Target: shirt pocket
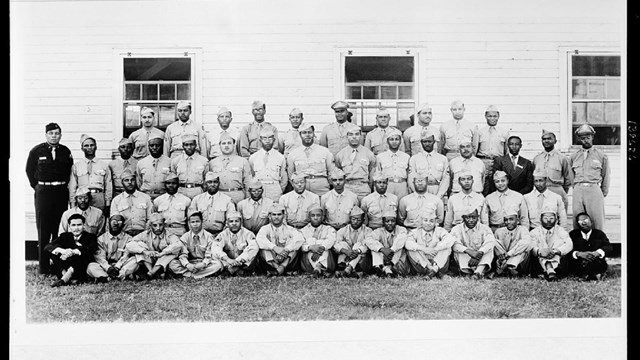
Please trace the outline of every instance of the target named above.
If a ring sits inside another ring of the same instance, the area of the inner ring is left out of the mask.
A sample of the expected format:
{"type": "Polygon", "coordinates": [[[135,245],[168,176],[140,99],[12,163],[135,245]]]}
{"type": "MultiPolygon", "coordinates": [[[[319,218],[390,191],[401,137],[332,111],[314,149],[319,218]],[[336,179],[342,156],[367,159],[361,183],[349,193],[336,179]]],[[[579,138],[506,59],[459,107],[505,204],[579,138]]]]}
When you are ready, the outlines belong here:
{"type": "Polygon", "coordinates": [[[118,204],[117,209],[122,212],[127,210],[128,208],[129,210],[129,204],[126,202],[122,202],[118,204]]]}
{"type": "Polygon", "coordinates": [[[170,171],[171,170],[167,167],[163,167],[161,168],[161,172],[163,175],[167,175],[170,171]]]}
{"type": "Polygon", "coordinates": [[[169,205],[168,203],[164,203],[159,206],[158,207],[158,212],[164,212],[169,209],[169,205]]]}

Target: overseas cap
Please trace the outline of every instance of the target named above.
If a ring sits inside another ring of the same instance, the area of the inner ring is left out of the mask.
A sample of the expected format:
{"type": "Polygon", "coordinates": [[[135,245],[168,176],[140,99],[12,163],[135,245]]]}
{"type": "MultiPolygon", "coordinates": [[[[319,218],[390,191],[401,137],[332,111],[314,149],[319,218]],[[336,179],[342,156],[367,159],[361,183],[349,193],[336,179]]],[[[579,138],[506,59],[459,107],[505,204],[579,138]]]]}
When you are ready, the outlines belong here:
{"type": "Polygon", "coordinates": [[[507,173],[503,171],[499,170],[494,173],[493,178],[494,180],[499,179],[505,177],[507,177],[507,173]]]}
{"type": "Polygon", "coordinates": [[[389,209],[382,211],[382,218],[388,218],[390,217],[395,218],[397,217],[397,213],[393,210],[389,209]]]}
{"type": "Polygon", "coordinates": [[[196,135],[192,134],[191,134],[186,133],[181,136],[182,143],[188,142],[192,141],[197,142],[197,140],[198,140],[196,135]]]}
{"type": "Polygon", "coordinates": [[[309,129],[315,131],[315,128],[313,124],[305,122],[302,122],[298,129],[299,131],[303,131],[309,129]]]}
{"type": "Polygon", "coordinates": [[[178,175],[176,173],[170,172],[165,176],[164,182],[169,182],[167,181],[175,180],[179,179],[178,175]]]}
{"type": "Polygon", "coordinates": [[[92,137],[86,134],[82,134],[80,138],[81,145],[83,145],[85,141],[89,140],[90,139],[96,142],[95,138],[92,137]]]}
{"type": "Polygon", "coordinates": [[[315,211],[319,211],[322,213],[324,213],[324,209],[318,204],[313,204],[307,209],[307,213],[310,214],[315,211]]]}
{"type": "Polygon", "coordinates": [[[75,193],[75,196],[79,196],[89,194],[90,192],[89,188],[85,186],[80,186],[82,187],[78,187],[75,193]]]}
{"type": "Polygon", "coordinates": [[[422,216],[423,220],[426,219],[435,219],[437,216],[436,211],[435,209],[431,207],[426,207],[422,212],[422,216]]]}
{"type": "Polygon", "coordinates": [[[256,100],[252,102],[252,109],[261,108],[265,108],[265,103],[262,101],[260,100],[256,100]]]}
{"type": "Polygon", "coordinates": [[[485,112],[496,111],[494,112],[499,112],[498,107],[495,105],[489,105],[485,111],[485,112]]]}
{"type": "Polygon", "coordinates": [[[423,103],[418,107],[417,112],[418,113],[425,111],[431,111],[432,109],[432,107],[427,103],[423,103]]]}
{"type": "Polygon", "coordinates": [[[354,206],[350,211],[349,215],[352,216],[359,216],[364,214],[364,212],[360,207],[356,206],[354,206]]]}
{"type": "Polygon", "coordinates": [[[143,107],[140,111],[140,115],[147,113],[151,113],[152,115],[156,115],[155,114],[154,110],[148,107],[143,107]]]}
{"type": "Polygon", "coordinates": [[[361,134],[361,130],[360,126],[353,124],[352,125],[347,127],[347,134],[351,133],[352,134],[353,134],[360,132],[361,134]]]}
{"type": "Polygon", "coordinates": [[[111,216],[110,214],[109,220],[111,220],[115,218],[120,218],[122,221],[126,221],[126,219],[124,215],[120,214],[112,214],[111,216]]]}
{"type": "Polygon", "coordinates": [[[550,134],[555,136],[556,135],[552,132],[544,129],[542,131],[542,136],[548,135],[550,134]]]}
{"type": "Polygon", "coordinates": [[[428,173],[427,172],[423,170],[420,170],[415,173],[415,179],[426,179],[428,175],[428,173]]]}
{"type": "Polygon", "coordinates": [[[395,128],[389,127],[390,131],[388,135],[387,134],[387,139],[393,136],[397,136],[402,137],[402,132],[399,130],[395,128]]]}
{"type": "Polygon", "coordinates": [[[297,181],[301,180],[306,179],[306,175],[303,173],[299,172],[295,172],[291,177],[291,181],[297,181]]]}
{"type": "Polygon", "coordinates": [[[536,177],[548,177],[548,173],[547,173],[546,169],[542,168],[536,168],[535,170],[534,168],[533,176],[536,177]]]}
{"type": "Polygon", "coordinates": [[[549,206],[550,205],[546,205],[541,209],[540,213],[541,215],[547,213],[552,213],[557,215],[557,214],[556,210],[549,206]]]}
{"type": "Polygon", "coordinates": [[[390,113],[387,108],[379,108],[376,113],[376,116],[381,116],[390,115],[390,113]]]}
{"type": "Polygon", "coordinates": [[[285,211],[285,207],[282,204],[278,203],[273,203],[270,209],[270,212],[273,213],[283,212],[285,211]]]}
{"type": "Polygon", "coordinates": [[[458,174],[458,178],[469,176],[473,176],[473,174],[470,170],[466,169],[462,169],[458,174]]]}
{"type": "Polygon", "coordinates": [[[219,116],[223,114],[228,113],[229,113],[230,115],[231,111],[227,109],[229,108],[223,106],[218,109],[217,115],[219,116]]]}
{"type": "Polygon", "coordinates": [[[240,212],[233,210],[235,211],[230,211],[226,213],[226,219],[228,220],[234,218],[242,218],[242,216],[240,212]]]}
{"type": "Polygon", "coordinates": [[[180,101],[177,105],[177,109],[179,109],[187,107],[191,108],[191,103],[188,101],[180,101]]]}
{"type": "Polygon", "coordinates": [[[123,137],[119,142],[118,144],[121,145],[133,144],[133,143],[129,138],[123,137]]]}
{"type": "Polygon", "coordinates": [[[595,134],[595,132],[594,128],[590,125],[585,123],[586,124],[581,125],[578,129],[576,129],[575,133],[579,135],[582,134],[595,134]]]}
{"type": "Polygon", "coordinates": [[[335,167],[329,174],[330,178],[342,178],[346,177],[346,175],[344,171],[339,168],[335,167]]]}
{"type": "Polygon", "coordinates": [[[165,220],[164,216],[160,213],[156,213],[158,212],[154,213],[150,216],[149,221],[151,223],[160,221],[164,222],[165,220]]]}
{"type": "Polygon", "coordinates": [[[303,114],[302,110],[301,110],[298,108],[293,108],[290,113],[289,115],[295,115],[299,114],[301,115],[303,114]]]}
{"type": "Polygon", "coordinates": [[[374,174],[373,179],[375,181],[388,180],[388,179],[383,172],[379,171],[374,174]]]}
{"type": "Polygon", "coordinates": [[[263,188],[263,184],[258,180],[254,178],[255,179],[250,180],[250,181],[248,184],[248,189],[261,189],[263,188]]]}
{"type": "Polygon", "coordinates": [[[131,177],[135,177],[135,173],[132,171],[128,169],[126,169],[122,172],[121,177],[122,180],[131,177]]]}
{"type": "Polygon", "coordinates": [[[506,206],[504,210],[504,216],[511,216],[515,215],[517,216],[519,212],[519,209],[515,206],[506,206]]]}
{"type": "Polygon", "coordinates": [[[436,136],[434,132],[429,129],[426,129],[421,131],[421,140],[425,140],[431,137],[433,137],[435,141],[436,140],[436,136]]]}
{"type": "Polygon", "coordinates": [[[467,216],[473,214],[475,211],[476,213],[478,212],[476,207],[470,206],[464,206],[461,210],[461,215],[463,216],[467,216]]]}
{"type": "Polygon", "coordinates": [[[207,181],[211,181],[217,179],[219,179],[219,174],[216,172],[210,171],[205,174],[205,182],[207,181]]]}
{"type": "Polygon", "coordinates": [[[275,134],[274,130],[270,127],[266,126],[268,127],[263,127],[259,134],[260,137],[266,137],[275,136],[275,134]]]}
{"type": "Polygon", "coordinates": [[[149,136],[148,141],[149,143],[152,140],[157,140],[155,139],[164,140],[162,136],[161,135],[157,133],[154,133],[149,136]]]}

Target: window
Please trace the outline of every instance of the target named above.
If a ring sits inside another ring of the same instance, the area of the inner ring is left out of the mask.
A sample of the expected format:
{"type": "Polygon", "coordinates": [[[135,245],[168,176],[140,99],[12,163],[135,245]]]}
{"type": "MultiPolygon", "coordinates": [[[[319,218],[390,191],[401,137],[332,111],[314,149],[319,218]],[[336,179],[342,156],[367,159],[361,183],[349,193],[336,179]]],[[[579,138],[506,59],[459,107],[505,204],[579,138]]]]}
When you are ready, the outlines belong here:
{"type": "Polygon", "coordinates": [[[391,115],[390,125],[399,127],[402,131],[410,126],[410,118],[415,108],[415,59],[414,55],[396,56],[355,56],[351,54],[344,57],[345,98],[350,105],[350,111],[353,115],[351,121],[363,127],[366,132],[376,125],[375,115],[378,108],[383,107],[387,108],[391,115]]]}
{"type": "Polygon", "coordinates": [[[163,130],[177,118],[176,109],[177,103],[183,100],[191,101],[193,106],[193,58],[184,52],[184,56],[150,57],[137,57],[133,55],[123,56],[122,61],[123,70],[122,93],[123,136],[127,137],[141,126],[140,111],[143,107],[152,108],[155,112],[155,126],[163,130]]]}
{"type": "Polygon", "coordinates": [[[594,137],[594,145],[620,145],[621,138],[620,134],[621,120],[621,59],[619,55],[602,53],[581,53],[577,51],[569,54],[570,93],[569,106],[571,117],[571,132],[572,140],[571,144],[580,145],[574,132],[581,124],[588,123],[597,131],[594,137]]]}

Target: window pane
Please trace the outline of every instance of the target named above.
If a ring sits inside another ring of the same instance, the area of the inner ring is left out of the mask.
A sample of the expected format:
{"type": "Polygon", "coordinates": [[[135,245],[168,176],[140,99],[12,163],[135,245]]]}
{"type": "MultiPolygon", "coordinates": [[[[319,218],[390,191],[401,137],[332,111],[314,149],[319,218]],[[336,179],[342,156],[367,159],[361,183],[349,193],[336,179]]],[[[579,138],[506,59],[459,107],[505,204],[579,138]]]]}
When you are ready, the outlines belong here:
{"type": "Polygon", "coordinates": [[[139,84],[126,84],[125,87],[125,100],[140,100],[140,92],[141,92],[139,84]]]}
{"type": "Polygon", "coordinates": [[[397,99],[397,87],[395,86],[381,86],[381,98],[384,99],[397,99]]]}
{"type": "Polygon", "coordinates": [[[620,126],[621,122],[620,114],[621,104],[619,103],[604,103],[604,122],[607,124],[620,126]]]}
{"type": "Polygon", "coordinates": [[[178,94],[177,100],[191,100],[190,93],[190,84],[178,84],[177,87],[178,94]]]}
{"type": "Polygon", "coordinates": [[[346,98],[349,99],[360,99],[362,98],[362,94],[361,87],[359,86],[347,86],[346,91],[346,98]]]}
{"type": "Polygon", "coordinates": [[[620,99],[621,97],[621,82],[619,78],[612,78],[610,79],[606,79],[606,99],[620,99]]]}
{"type": "Polygon", "coordinates": [[[175,100],[175,94],[176,88],[175,90],[176,85],[174,84],[160,84],[160,100],[175,100]]]}
{"type": "Polygon", "coordinates": [[[142,87],[142,99],[145,100],[158,100],[158,93],[157,84],[143,84],[142,87]]]}
{"type": "Polygon", "coordinates": [[[125,127],[130,128],[136,128],[140,127],[140,111],[141,107],[137,105],[125,105],[125,127]]]}
{"type": "Polygon", "coordinates": [[[364,57],[356,56],[345,57],[345,74],[346,82],[371,81],[385,81],[414,82],[414,61],[413,57],[395,57],[391,56],[387,57],[379,56],[364,57]]]}
{"type": "Polygon", "coordinates": [[[587,121],[586,112],[586,103],[573,103],[572,106],[572,123],[575,124],[582,124],[586,122],[587,121]]]}
{"type": "Polygon", "coordinates": [[[177,118],[175,110],[175,105],[162,105],[161,107],[160,105],[160,110],[158,118],[159,118],[159,126],[161,127],[165,127],[174,122],[177,118]]]}
{"type": "Polygon", "coordinates": [[[587,80],[585,79],[574,79],[573,81],[572,79],[573,98],[576,99],[585,99],[587,96],[587,80]]]}
{"type": "Polygon", "coordinates": [[[604,99],[605,97],[605,81],[602,79],[589,79],[588,82],[588,91],[587,98],[592,99],[604,99]]]}
{"type": "Polygon", "coordinates": [[[604,103],[587,103],[587,122],[590,124],[600,124],[604,123],[604,103]]]}
{"type": "Polygon", "coordinates": [[[620,56],[608,56],[574,55],[572,58],[572,76],[621,76],[620,65],[620,56]]]}
{"type": "Polygon", "coordinates": [[[411,86],[400,86],[398,87],[399,93],[398,99],[413,99],[413,87],[411,86]]]}
{"type": "Polygon", "coordinates": [[[376,86],[364,86],[363,89],[363,99],[379,99],[378,92],[378,87],[376,86]]]}
{"type": "Polygon", "coordinates": [[[139,81],[157,81],[161,80],[168,81],[178,81],[191,80],[191,58],[124,58],[124,79],[130,81],[134,80],[139,81]]]}

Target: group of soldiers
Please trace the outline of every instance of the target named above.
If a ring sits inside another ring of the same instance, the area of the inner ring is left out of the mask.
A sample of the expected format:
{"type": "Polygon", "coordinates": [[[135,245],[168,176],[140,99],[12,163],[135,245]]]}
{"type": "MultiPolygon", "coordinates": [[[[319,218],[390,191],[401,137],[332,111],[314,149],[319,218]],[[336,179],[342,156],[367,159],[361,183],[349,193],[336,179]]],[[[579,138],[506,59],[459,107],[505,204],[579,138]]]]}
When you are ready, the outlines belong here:
{"type": "Polygon", "coordinates": [[[486,125],[480,127],[464,117],[464,103],[455,100],[451,105],[452,117],[438,128],[431,125],[432,109],[427,103],[420,106],[415,116],[416,124],[402,132],[390,126],[390,111],[381,107],[376,114],[376,127],[364,136],[361,128],[349,121],[348,103],[341,100],[331,105],[336,121],[324,127],[317,138],[315,126],[304,121],[302,110],[293,109],[289,115],[291,127],[284,133],[265,120],[266,105],[258,100],[252,103],[253,121],[239,130],[232,125],[232,112],[222,107],[218,112],[218,127],[208,132],[191,118],[191,104],[182,101],[177,107],[177,120],[163,131],[154,127],[154,110],[141,108],[141,128],[118,142],[119,157],[109,162],[96,159],[97,139],[83,134],[79,143],[85,157],[74,161],[69,149],[60,143],[61,131],[59,124],[46,124],[46,142],[32,148],[25,169],[35,193],[36,222],[39,240],[39,272],[58,276],[53,287],[90,279],[98,282],[178,276],[200,278],[218,274],[230,275],[260,273],[271,275],[304,272],[318,277],[378,275],[391,276],[417,274],[429,279],[455,273],[475,277],[538,275],[550,281],[570,272],[585,280],[600,279],[607,269],[606,258],[612,250],[604,231],[604,199],[608,190],[610,171],[606,154],[592,146],[595,129],[586,123],[575,131],[583,148],[567,158],[555,148],[556,135],[543,129],[541,139],[544,150],[531,161],[519,155],[523,140],[498,125],[500,113],[493,104],[485,110],[486,125]],[[568,193],[572,187],[574,224],[567,223],[568,193]]]}

